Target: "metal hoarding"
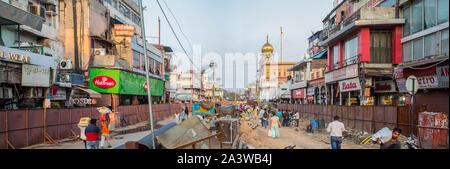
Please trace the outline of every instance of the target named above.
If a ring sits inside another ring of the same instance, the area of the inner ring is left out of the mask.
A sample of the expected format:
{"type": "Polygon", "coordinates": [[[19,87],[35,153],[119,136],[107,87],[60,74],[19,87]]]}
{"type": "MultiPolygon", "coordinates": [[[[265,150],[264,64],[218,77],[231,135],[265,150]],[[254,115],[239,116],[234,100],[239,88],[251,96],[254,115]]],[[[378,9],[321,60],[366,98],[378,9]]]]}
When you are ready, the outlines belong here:
{"type": "Polygon", "coordinates": [[[42,87],[50,87],[50,69],[49,67],[41,66],[37,66],[33,65],[23,64],[22,67],[22,86],[42,87]]]}

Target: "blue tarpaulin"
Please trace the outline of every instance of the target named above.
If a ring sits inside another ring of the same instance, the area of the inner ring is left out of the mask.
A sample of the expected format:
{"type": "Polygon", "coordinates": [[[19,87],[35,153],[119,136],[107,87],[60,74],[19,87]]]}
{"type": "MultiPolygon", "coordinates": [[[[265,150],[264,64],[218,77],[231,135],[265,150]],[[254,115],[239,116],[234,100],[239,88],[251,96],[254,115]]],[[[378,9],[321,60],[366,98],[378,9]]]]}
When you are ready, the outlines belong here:
{"type": "Polygon", "coordinates": [[[322,57],[326,52],[327,54],[327,50],[324,50],[324,51],[313,57],[313,59],[318,59],[322,58],[322,57]]]}

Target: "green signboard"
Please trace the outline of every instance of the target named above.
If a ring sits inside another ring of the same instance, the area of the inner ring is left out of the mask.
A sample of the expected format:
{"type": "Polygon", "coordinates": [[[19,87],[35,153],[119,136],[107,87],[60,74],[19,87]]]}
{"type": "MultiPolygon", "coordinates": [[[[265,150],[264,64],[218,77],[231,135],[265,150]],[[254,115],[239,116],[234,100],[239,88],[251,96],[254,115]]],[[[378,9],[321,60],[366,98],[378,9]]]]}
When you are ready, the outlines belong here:
{"type": "MultiPolygon", "coordinates": [[[[146,80],[145,76],[139,75],[124,71],[119,70],[96,68],[90,68],[90,88],[95,91],[102,93],[124,94],[129,95],[148,95],[143,85],[146,84],[146,80]]],[[[156,79],[150,78],[151,88],[151,92],[152,96],[163,96],[164,86],[164,82],[156,79]]]]}

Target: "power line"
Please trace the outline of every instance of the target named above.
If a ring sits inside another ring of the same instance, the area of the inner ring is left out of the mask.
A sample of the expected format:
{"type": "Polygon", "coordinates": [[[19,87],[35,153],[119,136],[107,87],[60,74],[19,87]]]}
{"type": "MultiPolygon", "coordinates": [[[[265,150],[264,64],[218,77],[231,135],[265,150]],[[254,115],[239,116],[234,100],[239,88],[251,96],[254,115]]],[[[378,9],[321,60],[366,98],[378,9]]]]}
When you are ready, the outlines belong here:
{"type": "Polygon", "coordinates": [[[189,60],[193,66],[197,68],[198,70],[202,70],[196,66],[193,61],[189,56],[184,47],[180,41],[172,26],[165,13],[159,1],[160,0],[156,0],[163,14],[171,29],[171,30],[176,38],[176,39],[186,55],[189,60]]]}
{"type": "Polygon", "coordinates": [[[191,41],[189,39],[182,30],[182,29],[178,21],[173,12],[166,2],[167,1],[163,0],[164,3],[169,10],[169,11],[174,19],[180,30],[180,31],[184,37],[188,42],[189,45],[191,49],[191,52],[193,52],[193,49],[191,41]]]}

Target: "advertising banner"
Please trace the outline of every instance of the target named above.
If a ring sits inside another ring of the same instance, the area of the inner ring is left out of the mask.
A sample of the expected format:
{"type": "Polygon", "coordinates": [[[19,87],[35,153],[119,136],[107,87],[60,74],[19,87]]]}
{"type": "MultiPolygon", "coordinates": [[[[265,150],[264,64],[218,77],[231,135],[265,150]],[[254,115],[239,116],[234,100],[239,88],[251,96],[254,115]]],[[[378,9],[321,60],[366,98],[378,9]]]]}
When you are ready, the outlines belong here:
{"type": "Polygon", "coordinates": [[[316,94],[315,93],[315,88],[317,87],[309,87],[307,90],[307,94],[308,96],[316,94]]]}
{"type": "Polygon", "coordinates": [[[50,87],[50,68],[48,67],[32,65],[24,64],[22,66],[22,86],[41,87],[50,87]]]}
{"type": "Polygon", "coordinates": [[[292,84],[290,88],[293,89],[306,88],[307,86],[307,81],[303,81],[299,82],[292,84]]]}
{"type": "Polygon", "coordinates": [[[67,97],[66,92],[66,88],[57,87],[53,87],[52,91],[51,100],[66,100],[67,97]]]}
{"type": "Polygon", "coordinates": [[[437,67],[436,70],[439,86],[440,87],[447,87],[448,89],[449,85],[449,66],[440,66],[442,67],[437,67]]]}
{"type": "MultiPolygon", "coordinates": [[[[147,95],[146,86],[146,80],[145,76],[143,76],[119,70],[107,69],[96,68],[92,68],[90,71],[90,88],[95,91],[102,93],[124,94],[129,95],[147,95]]],[[[156,79],[150,78],[151,88],[151,96],[163,96],[164,86],[164,82],[156,79]]]]}
{"type": "Polygon", "coordinates": [[[348,66],[344,68],[339,69],[325,74],[325,83],[328,83],[345,79],[356,77],[358,76],[358,64],[353,64],[355,65],[348,66]]]}
{"type": "Polygon", "coordinates": [[[400,92],[404,93],[408,92],[406,86],[406,79],[398,79],[396,80],[399,91],[400,92]]]}
{"type": "Polygon", "coordinates": [[[214,110],[214,105],[212,108],[208,109],[206,109],[200,106],[200,104],[193,104],[192,107],[192,112],[193,110],[192,114],[195,115],[205,115],[210,116],[208,115],[213,115],[215,111],[214,110]]]}
{"type": "Polygon", "coordinates": [[[293,98],[296,99],[306,98],[306,97],[305,93],[306,89],[296,89],[298,90],[294,90],[293,93],[293,98]]]}
{"type": "Polygon", "coordinates": [[[186,93],[178,93],[180,94],[176,94],[176,98],[180,100],[188,100],[192,98],[192,94],[186,93]]]}
{"type": "Polygon", "coordinates": [[[114,35],[117,36],[126,36],[133,37],[135,32],[134,33],[135,29],[135,26],[133,25],[114,24],[114,35]]]}
{"type": "Polygon", "coordinates": [[[361,88],[359,78],[356,78],[352,79],[346,80],[339,82],[340,90],[342,92],[346,92],[350,91],[361,90],[361,88]]]}

